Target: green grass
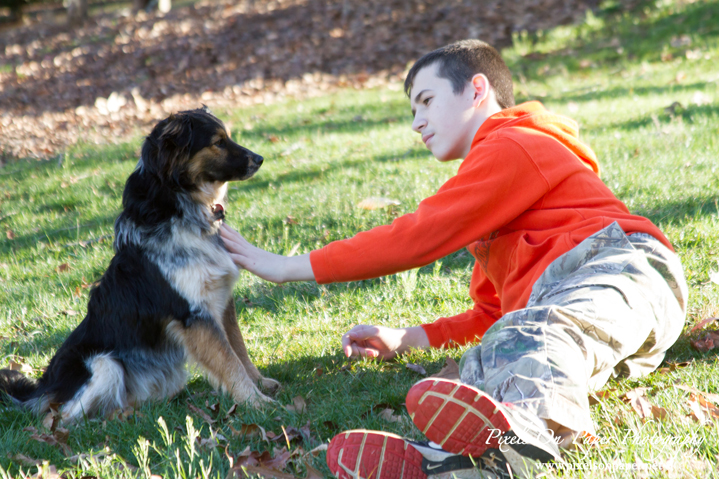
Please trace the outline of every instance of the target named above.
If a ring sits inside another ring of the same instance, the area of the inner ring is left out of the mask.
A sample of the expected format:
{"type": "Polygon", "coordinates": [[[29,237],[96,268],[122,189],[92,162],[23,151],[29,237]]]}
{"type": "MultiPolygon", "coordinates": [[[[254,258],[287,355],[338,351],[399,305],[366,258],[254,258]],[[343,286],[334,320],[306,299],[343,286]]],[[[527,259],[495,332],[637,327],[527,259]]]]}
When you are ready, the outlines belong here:
{"type": "MultiPolygon", "coordinates": [[[[629,14],[608,1],[581,25],[516,36],[514,47],[503,52],[515,76],[517,100],[541,99],[550,110],[578,119],[582,138],[594,148],[600,160],[603,180],[634,212],[649,217],[665,231],[683,260],[690,288],[689,317],[684,335],[668,353],[667,362],[693,361],[689,367],[639,380],[609,384],[620,393],[639,386],[650,387],[649,400],[670,412],[666,421],[641,424],[622,401],[610,397],[592,408],[599,434],[608,444],[571,455],[571,465],[675,464],[677,477],[708,477],[719,456],[719,434],[715,425],[701,426],[688,419],[687,392],[672,387],[674,383],[688,384],[708,392],[719,393],[716,353],[700,354],[689,347],[688,329],[702,318],[719,315],[719,287],[707,281],[719,258],[719,69],[719,1],[641,3],[629,14]],[[702,438],[693,444],[671,444],[672,438],[702,438]],[[664,109],[679,101],[683,108],[664,109]]],[[[391,363],[349,362],[339,352],[339,338],[352,324],[416,325],[461,312],[471,306],[467,293],[473,258],[462,250],[420,270],[369,281],[323,286],[307,283],[272,285],[243,272],[235,288],[237,314],[252,357],[265,374],[284,383],[277,400],[288,405],[299,394],[308,400],[308,410],[300,415],[278,408],[260,412],[241,408],[231,419],[221,420],[232,405],[230,397],[213,395],[208,384],[194,368],[187,389],[170,401],[145,405],[126,420],[93,420],[71,427],[68,443],[73,454],[106,452],[104,459],[69,461],[58,447],[31,440],[27,425],[41,429],[41,419],[19,409],[0,409],[0,466],[11,478],[34,469],[9,458],[18,454],[45,460],[74,476],[126,477],[132,473],[117,467],[121,460],[165,477],[203,477],[200,462],[210,477],[225,477],[230,466],[223,448],[236,455],[248,445],[257,450],[272,449],[259,439],[233,436],[230,428],[255,423],[273,432],[310,423],[311,437],[291,446],[309,450],[347,428],[381,429],[419,438],[402,405],[406,391],[420,376],[404,367],[407,362],[421,363],[431,374],[441,368],[445,354],[458,360],[463,350],[416,352],[391,363]],[[210,426],[188,408],[188,402],[209,412],[206,404],[220,403],[219,421],[210,426]],[[221,448],[191,447],[193,427],[202,439],[218,433],[226,438],[221,448]],[[408,420],[396,423],[385,422],[373,407],[388,404],[408,420]]],[[[300,254],[408,213],[456,172],[459,162],[442,164],[433,159],[410,129],[411,117],[407,101],[397,88],[361,91],[348,90],[310,100],[217,112],[233,129],[234,138],[267,159],[255,178],[230,187],[227,222],[259,246],[285,255],[297,246],[300,254]],[[371,196],[385,196],[402,202],[389,210],[365,211],[355,205],[371,196]]],[[[16,160],[0,172],[0,367],[15,359],[40,370],[83,316],[88,298],[84,285],[98,280],[112,257],[111,237],[125,179],[135,166],[142,132],[135,142],[114,146],[75,145],[62,157],[46,161],[16,160]]],[[[565,477],[634,477],[629,471],[569,471],[565,477]]],[[[328,475],[323,453],[309,463],[328,475]]],[[[303,461],[296,461],[287,471],[304,476],[303,461]]],[[[669,477],[669,472],[654,472],[648,477],[669,477]]]]}

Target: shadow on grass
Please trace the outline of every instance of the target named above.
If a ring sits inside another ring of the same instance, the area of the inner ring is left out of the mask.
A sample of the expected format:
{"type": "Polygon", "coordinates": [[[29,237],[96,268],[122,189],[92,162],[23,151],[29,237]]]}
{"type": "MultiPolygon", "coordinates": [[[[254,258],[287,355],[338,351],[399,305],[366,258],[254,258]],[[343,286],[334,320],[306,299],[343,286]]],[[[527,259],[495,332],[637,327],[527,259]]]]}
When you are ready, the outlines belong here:
{"type": "Polygon", "coordinates": [[[636,209],[631,213],[646,217],[656,224],[672,223],[681,225],[694,220],[700,217],[715,216],[719,213],[719,194],[700,197],[691,197],[680,201],[664,203],[659,208],[643,209],[636,209]]]}
{"type": "MultiPolygon", "coordinates": [[[[710,118],[714,119],[719,118],[719,104],[711,104],[707,105],[684,105],[676,107],[675,113],[670,114],[666,109],[671,107],[668,105],[663,109],[657,111],[656,121],[660,127],[667,124],[679,117],[683,123],[691,124],[696,123],[699,118],[710,118]]],[[[613,127],[623,130],[630,130],[644,128],[650,126],[656,127],[655,119],[650,116],[613,124],[613,127]]]]}
{"type": "MultiPolygon", "coordinates": [[[[577,26],[577,37],[567,49],[544,53],[532,52],[509,65],[512,71],[520,71],[528,79],[542,81],[546,75],[545,70],[553,71],[557,67],[568,73],[588,72],[584,62],[589,61],[600,64],[612,65],[626,62],[659,61],[663,55],[683,56],[687,49],[697,48],[690,43],[672,40],[684,35],[705,40],[719,36],[719,2],[714,1],[698,2],[684,5],[659,18],[647,19],[646,11],[657,8],[654,1],[636,2],[632,10],[616,9],[617,2],[607,2],[607,8],[600,9],[596,16],[605,22],[604,27],[596,31],[590,31],[584,26],[577,26]]],[[[529,40],[536,42],[540,40],[540,36],[536,33],[528,35],[529,40]]]]}
{"type": "MultiPolygon", "coordinates": [[[[630,98],[634,96],[664,95],[669,92],[676,94],[686,92],[704,91],[706,87],[711,85],[716,82],[695,82],[684,84],[684,83],[661,86],[625,87],[617,87],[595,91],[589,91],[585,93],[557,93],[556,95],[548,94],[547,98],[557,102],[568,102],[572,101],[585,102],[596,100],[601,100],[615,98],[630,98]]],[[[684,105],[686,113],[698,111],[703,114],[708,114],[717,108],[712,105],[694,106],[684,105]],[[709,109],[709,113],[704,112],[709,109]]]]}
{"type": "Polygon", "coordinates": [[[304,114],[296,120],[277,126],[263,124],[259,127],[243,132],[238,137],[240,141],[251,139],[258,141],[263,141],[272,136],[282,138],[287,136],[294,137],[310,137],[319,131],[351,134],[362,133],[375,128],[386,128],[390,125],[405,120],[408,126],[407,132],[410,132],[409,101],[396,100],[383,103],[379,102],[364,102],[360,105],[342,106],[333,106],[326,108],[318,108],[304,114]],[[398,108],[406,109],[401,116],[396,114],[398,108]]]}

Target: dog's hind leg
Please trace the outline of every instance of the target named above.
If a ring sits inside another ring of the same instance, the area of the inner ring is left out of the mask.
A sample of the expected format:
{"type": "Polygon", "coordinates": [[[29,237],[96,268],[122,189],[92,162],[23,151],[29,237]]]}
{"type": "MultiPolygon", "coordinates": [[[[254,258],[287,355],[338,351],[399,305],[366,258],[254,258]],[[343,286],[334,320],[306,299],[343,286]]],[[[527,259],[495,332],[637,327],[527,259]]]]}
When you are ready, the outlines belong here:
{"type": "Polygon", "coordinates": [[[249,357],[244,340],[238,325],[234,303],[234,300],[231,298],[223,314],[223,326],[228,339],[232,348],[244,366],[251,379],[263,389],[270,393],[275,393],[281,386],[279,382],[273,379],[263,377],[249,357]]]}
{"type": "Polygon", "coordinates": [[[225,334],[214,321],[198,319],[185,326],[178,321],[172,321],[168,326],[168,334],[178,340],[184,347],[189,356],[202,366],[207,373],[210,381],[232,395],[237,402],[247,402],[255,406],[274,401],[260,392],[237,355],[233,350],[225,334]]]}

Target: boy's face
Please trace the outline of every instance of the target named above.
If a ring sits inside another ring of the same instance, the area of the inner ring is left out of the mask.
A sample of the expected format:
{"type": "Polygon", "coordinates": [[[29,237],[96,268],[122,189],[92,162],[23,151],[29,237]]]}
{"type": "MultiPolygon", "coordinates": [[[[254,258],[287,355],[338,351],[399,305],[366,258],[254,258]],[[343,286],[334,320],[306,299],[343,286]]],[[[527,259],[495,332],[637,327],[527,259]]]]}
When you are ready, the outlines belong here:
{"type": "Polygon", "coordinates": [[[446,161],[465,157],[469,152],[472,140],[479,126],[476,120],[476,109],[474,105],[475,92],[469,82],[463,92],[459,94],[454,94],[450,80],[437,76],[438,64],[434,63],[422,69],[416,74],[410,93],[410,99],[414,120],[411,128],[422,135],[422,139],[426,146],[439,161],[446,161]]]}

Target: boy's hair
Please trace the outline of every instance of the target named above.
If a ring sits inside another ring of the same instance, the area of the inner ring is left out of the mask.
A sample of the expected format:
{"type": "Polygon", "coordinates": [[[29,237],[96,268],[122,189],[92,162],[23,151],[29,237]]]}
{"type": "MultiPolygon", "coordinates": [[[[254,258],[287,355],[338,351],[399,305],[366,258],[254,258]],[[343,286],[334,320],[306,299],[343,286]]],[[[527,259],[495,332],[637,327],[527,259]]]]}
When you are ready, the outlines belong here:
{"type": "Polygon", "coordinates": [[[409,96],[415,78],[419,70],[438,62],[438,75],[451,81],[454,94],[461,94],[474,75],[480,73],[484,74],[495,91],[497,101],[500,107],[504,109],[515,106],[511,73],[499,53],[491,46],[484,41],[470,39],[456,42],[433,51],[422,56],[412,67],[408,73],[404,85],[405,93],[409,96]]]}

